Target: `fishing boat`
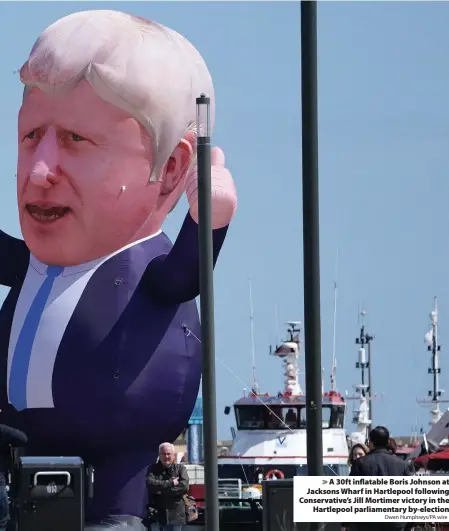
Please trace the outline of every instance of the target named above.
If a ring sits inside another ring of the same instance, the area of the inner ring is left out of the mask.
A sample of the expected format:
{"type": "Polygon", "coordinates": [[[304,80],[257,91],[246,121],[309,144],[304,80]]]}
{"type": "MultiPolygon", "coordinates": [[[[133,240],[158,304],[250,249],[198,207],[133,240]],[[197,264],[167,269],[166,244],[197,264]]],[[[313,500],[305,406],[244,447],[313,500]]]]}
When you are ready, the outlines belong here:
{"type": "MultiPolygon", "coordinates": [[[[227,416],[234,410],[236,429],[232,427],[233,442],[229,454],[218,457],[218,473],[221,483],[235,479],[244,491],[247,486],[261,485],[262,481],[285,479],[307,475],[306,426],[306,398],[299,382],[299,371],[298,367],[301,350],[301,323],[296,321],[287,322],[289,337],[270,353],[282,361],[284,370],[285,386],[283,390],[273,395],[268,393],[260,393],[255,381],[251,391],[240,398],[230,407],[224,408],[227,416]]],[[[346,433],[344,428],[346,408],[346,402],[342,395],[332,385],[330,391],[323,392],[322,401],[323,456],[324,474],[328,476],[348,474],[348,446],[346,433]]],[[[335,373],[330,380],[335,382],[335,373]]],[[[336,367],[333,363],[333,374],[336,367]]]]}

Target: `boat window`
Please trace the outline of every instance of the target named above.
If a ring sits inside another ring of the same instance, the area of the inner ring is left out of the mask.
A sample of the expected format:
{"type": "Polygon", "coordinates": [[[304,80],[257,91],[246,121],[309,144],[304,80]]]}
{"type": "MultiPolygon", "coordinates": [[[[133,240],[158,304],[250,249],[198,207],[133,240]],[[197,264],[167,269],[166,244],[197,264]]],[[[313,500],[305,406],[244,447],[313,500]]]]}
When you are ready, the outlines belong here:
{"type": "Polygon", "coordinates": [[[283,408],[284,420],[285,423],[288,428],[293,429],[297,429],[298,427],[298,408],[294,407],[290,408],[283,408]]]}
{"type": "Polygon", "coordinates": [[[300,412],[301,408],[295,406],[281,407],[277,406],[275,407],[271,407],[268,413],[268,420],[267,425],[268,429],[272,430],[289,429],[298,429],[299,425],[300,417],[300,412]]]}
{"type": "Polygon", "coordinates": [[[307,424],[306,421],[306,407],[302,407],[300,411],[300,427],[301,429],[305,429],[307,424]]]}
{"type": "Polygon", "coordinates": [[[344,406],[336,406],[334,405],[330,406],[323,406],[322,422],[323,429],[333,428],[336,429],[343,429],[344,425],[344,406]]]}
{"type": "Polygon", "coordinates": [[[323,429],[327,429],[331,427],[331,407],[325,406],[322,409],[322,427],[323,429]]]}
{"type": "Polygon", "coordinates": [[[265,429],[265,424],[266,410],[265,406],[240,406],[235,408],[236,416],[237,428],[242,430],[265,429]]]}
{"type": "MultiPolygon", "coordinates": [[[[275,405],[273,406],[255,405],[249,406],[239,406],[235,407],[237,427],[240,430],[259,430],[264,429],[273,430],[306,429],[306,407],[293,405],[283,406],[275,405]]],[[[344,424],[344,406],[328,405],[324,405],[322,409],[322,429],[337,428],[342,429],[344,424]]]]}
{"type": "Polygon", "coordinates": [[[343,429],[344,425],[344,407],[342,406],[332,406],[331,419],[331,426],[329,427],[334,428],[343,429]]]}

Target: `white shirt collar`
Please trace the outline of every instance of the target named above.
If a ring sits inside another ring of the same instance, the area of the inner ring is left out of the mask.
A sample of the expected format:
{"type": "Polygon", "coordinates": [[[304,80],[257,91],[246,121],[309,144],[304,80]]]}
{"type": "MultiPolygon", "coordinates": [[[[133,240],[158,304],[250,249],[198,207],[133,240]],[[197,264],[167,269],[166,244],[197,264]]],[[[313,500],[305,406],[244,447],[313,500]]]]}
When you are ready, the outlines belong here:
{"type": "MultiPolygon", "coordinates": [[[[97,268],[114,256],[129,248],[151,239],[161,234],[161,229],[158,232],[131,243],[116,251],[108,256],[99,258],[80,265],[65,267],[61,276],[65,277],[89,271],[97,268]]],[[[41,262],[30,253],[30,264],[40,275],[45,275],[48,267],[48,265],[41,262]]]]}

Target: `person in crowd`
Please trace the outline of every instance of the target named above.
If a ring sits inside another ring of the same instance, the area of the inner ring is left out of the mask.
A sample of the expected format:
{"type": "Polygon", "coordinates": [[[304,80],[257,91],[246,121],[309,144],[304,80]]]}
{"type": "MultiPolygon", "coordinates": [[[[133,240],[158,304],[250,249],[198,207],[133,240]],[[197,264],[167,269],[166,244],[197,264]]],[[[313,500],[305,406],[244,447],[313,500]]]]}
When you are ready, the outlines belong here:
{"type": "Polygon", "coordinates": [[[353,446],[352,447],[349,454],[348,463],[349,466],[352,467],[353,463],[358,459],[365,456],[369,453],[369,449],[366,445],[361,443],[358,443],[353,446]]]}
{"type": "Polygon", "coordinates": [[[182,463],[177,464],[175,449],[173,444],[167,442],[161,444],[159,448],[159,459],[157,463],[150,466],[147,478],[147,483],[149,494],[149,522],[151,531],[181,531],[186,522],[186,510],[184,496],[188,493],[189,485],[189,479],[186,467],[182,463]]]}
{"type": "Polygon", "coordinates": [[[272,430],[276,430],[281,429],[285,427],[284,421],[282,419],[282,408],[278,407],[279,406],[274,406],[270,409],[269,413],[268,424],[268,429],[272,430]]]}
{"type": "Polygon", "coordinates": [[[264,479],[263,468],[259,467],[257,467],[254,472],[254,476],[253,481],[255,483],[259,483],[261,484],[264,479]]]}
{"type": "Polygon", "coordinates": [[[392,454],[396,454],[397,450],[397,445],[396,441],[392,438],[390,436],[388,443],[387,448],[392,454]]]}
{"type": "MultiPolygon", "coordinates": [[[[368,454],[354,461],[351,468],[350,476],[411,476],[412,474],[408,464],[394,455],[389,448],[390,436],[388,429],[382,426],[376,426],[369,434],[368,446],[370,450],[368,454]]],[[[382,523],[376,522],[374,523],[351,523],[349,526],[350,531],[404,531],[407,524],[403,522],[388,522],[382,523]]]]}
{"type": "MultiPolygon", "coordinates": [[[[400,458],[402,459],[401,455],[397,453],[398,447],[397,443],[396,443],[395,439],[394,439],[390,437],[387,448],[391,454],[395,455],[400,458]]],[[[410,460],[404,459],[404,462],[406,462],[409,469],[411,475],[415,475],[415,468],[413,462],[410,460]]]]}
{"type": "Polygon", "coordinates": [[[288,410],[285,417],[285,422],[288,427],[292,429],[296,429],[297,427],[297,416],[296,412],[292,409],[288,409],[288,410]]]}
{"type": "Polygon", "coordinates": [[[21,431],[4,424],[0,424],[0,531],[6,531],[9,518],[9,506],[7,489],[6,488],[8,475],[11,459],[11,449],[14,448],[24,447],[28,441],[27,436],[21,431]]]}
{"type": "Polygon", "coordinates": [[[365,456],[355,461],[351,468],[350,476],[410,476],[406,463],[392,455],[391,449],[390,436],[388,429],[379,425],[371,431],[369,436],[368,445],[370,452],[365,456]]]}
{"type": "MultiPolygon", "coordinates": [[[[348,466],[351,468],[354,462],[358,459],[365,456],[369,453],[369,448],[365,444],[359,443],[355,443],[351,448],[349,454],[348,462],[348,466]]],[[[349,524],[343,523],[341,526],[341,531],[347,531],[349,528],[349,524]]]]}

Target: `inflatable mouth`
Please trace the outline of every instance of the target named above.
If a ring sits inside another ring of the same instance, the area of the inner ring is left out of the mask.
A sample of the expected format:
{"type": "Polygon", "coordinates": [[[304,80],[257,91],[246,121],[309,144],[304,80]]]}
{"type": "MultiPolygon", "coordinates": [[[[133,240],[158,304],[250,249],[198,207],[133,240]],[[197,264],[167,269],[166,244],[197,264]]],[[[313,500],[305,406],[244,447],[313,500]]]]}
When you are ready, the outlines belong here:
{"type": "Polygon", "coordinates": [[[42,222],[49,222],[54,221],[63,217],[71,210],[67,207],[57,206],[41,206],[33,204],[27,204],[26,208],[31,217],[36,220],[42,222]]]}

